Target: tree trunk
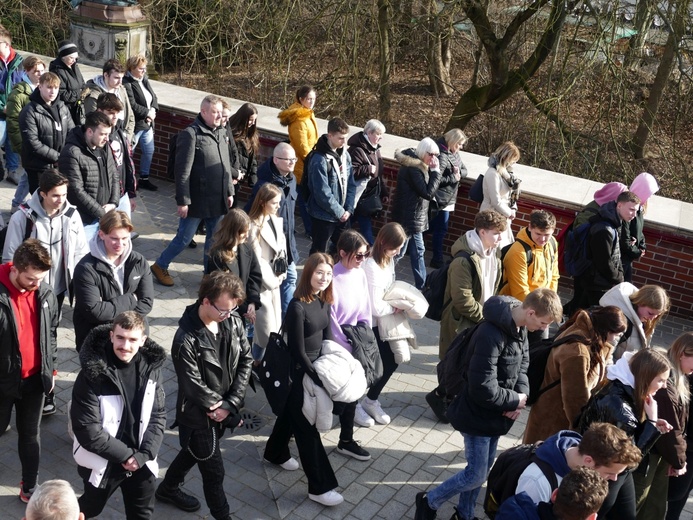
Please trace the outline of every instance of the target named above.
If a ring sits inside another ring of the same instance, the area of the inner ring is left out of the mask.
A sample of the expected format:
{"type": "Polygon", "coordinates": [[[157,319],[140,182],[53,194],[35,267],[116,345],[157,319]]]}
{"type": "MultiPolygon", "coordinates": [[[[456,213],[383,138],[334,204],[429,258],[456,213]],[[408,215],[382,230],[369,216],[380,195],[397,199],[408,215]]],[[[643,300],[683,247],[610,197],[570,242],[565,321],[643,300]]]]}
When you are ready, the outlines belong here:
{"type": "Polygon", "coordinates": [[[427,40],[428,42],[428,68],[429,82],[433,93],[437,96],[446,96],[452,93],[450,70],[451,61],[450,42],[452,35],[452,29],[449,17],[442,12],[438,12],[437,0],[429,0],[428,7],[428,13],[429,19],[427,40]]]}
{"type": "Polygon", "coordinates": [[[380,62],[379,79],[379,118],[387,127],[391,121],[391,101],[390,82],[392,66],[392,56],[390,48],[390,32],[389,34],[391,6],[390,0],[378,0],[378,27],[379,49],[380,62]]]}
{"type": "Polygon", "coordinates": [[[636,159],[643,159],[645,155],[645,147],[651,133],[662,97],[675,63],[675,59],[678,53],[678,49],[685,31],[689,0],[678,0],[675,7],[675,11],[672,15],[670,30],[665,48],[653,83],[650,89],[650,95],[643,105],[643,110],[638,127],[631,142],[631,148],[636,159]]]}
{"type": "Polygon", "coordinates": [[[656,2],[652,0],[639,0],[636,4],[636,11],[633,23],[636,34],[629,39],[628,46],[625,57],[625,67],[632,70],[636,67],[640,59],[643,55],[644,49],[649,31],[651,25],[657,8],[656,2]]]}

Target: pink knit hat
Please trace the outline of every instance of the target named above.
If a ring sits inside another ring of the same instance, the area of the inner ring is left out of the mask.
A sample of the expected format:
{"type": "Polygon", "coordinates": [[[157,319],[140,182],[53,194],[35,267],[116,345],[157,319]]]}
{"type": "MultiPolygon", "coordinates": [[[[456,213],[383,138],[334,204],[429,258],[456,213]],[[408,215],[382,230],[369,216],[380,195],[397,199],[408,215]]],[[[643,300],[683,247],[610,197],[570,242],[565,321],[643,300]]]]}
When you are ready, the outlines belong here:
{"type": "Polygon", "coordinates": [[[640,199],[643,204],[647,202],[649,198],[659,190],[659,186],[655,178],[650,174],[644,171],[635,178],[630,187],[630,191],[636,194],[640,199]]]}
{"type": "Polygon", "coordinates": [[[606,184],[600,189],[596,191],[594,195],[594,199],[600,206],[606,203],[611,201],[615,201],[619,195],[623,192],[628,190],[628,187],[622,183],[618,182],[611,182],[606,184]]]}

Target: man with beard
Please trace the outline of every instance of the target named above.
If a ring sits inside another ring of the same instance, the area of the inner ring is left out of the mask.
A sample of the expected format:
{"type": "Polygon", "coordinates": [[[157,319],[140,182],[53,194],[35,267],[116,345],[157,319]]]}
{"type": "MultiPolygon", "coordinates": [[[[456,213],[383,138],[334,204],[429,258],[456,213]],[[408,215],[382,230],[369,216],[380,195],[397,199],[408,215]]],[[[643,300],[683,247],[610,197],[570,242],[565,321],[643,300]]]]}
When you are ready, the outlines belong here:
{"type": "Polygon", "coordinates": [[[44,402],[44,396],[50,393],[54,386],[54,370],[57,357],[56,333],[59,313],[56,299],[50,287],[43,281],[51,267],[51,258],[47,250],[35,239],[28,239],[14,251],[13,261],[0,265],[0,358],[4,360],[0,365],[0,435],[4,434],[10,422],[13,407],[16,413],[16,427],[18,439],[18,452],[22,471],[19,496],[24,503],[28,502],[37,484],[40,454],[40,439],[39,430],[44,402]]]}

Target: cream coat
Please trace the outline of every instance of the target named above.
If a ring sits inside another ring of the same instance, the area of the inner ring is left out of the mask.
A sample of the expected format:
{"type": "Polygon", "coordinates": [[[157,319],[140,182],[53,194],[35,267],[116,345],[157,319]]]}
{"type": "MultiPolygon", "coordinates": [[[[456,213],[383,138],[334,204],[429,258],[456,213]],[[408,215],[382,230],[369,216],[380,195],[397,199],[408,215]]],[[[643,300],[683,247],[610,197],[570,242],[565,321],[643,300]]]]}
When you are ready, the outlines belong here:
{"type": "Polygon", "coordinates": [[[304,396],[302,408],[303,415],[311,425],[315,425],[317,430],[322,433],[328,432],[332,427],[332,419],[333,403],[325,389],[319,386],[306,374],[303,378],[304,396]]]}
{"type": "Polygon", "coordinates": [[[361,364],[349,352],[336,342],[325,339],[322,343],[321,355],[313,362],[313,366],[324,386],[325,390],[333,401],[348,403],[356,401],[365,394],[367,387],[365,373],[361,364]]]}
{"type": "Polygon", "coordinates": [[[280,286],[287,275],[275,276],[271,262],[280,254],[286,255],[286,239],[283,233],[283,219],[272,215],[268,217],[273,223],[277,234],[276,238],[268,221],[260,228],[255,221],[251,226],[251,245],[260,265],[263,281],[260,293],[261,306],[256,312],[256,316],[254,336],[254,343],[263,348],[267,345],[270,333],[279,331],[281,324],[281,305],[280,286]]]}

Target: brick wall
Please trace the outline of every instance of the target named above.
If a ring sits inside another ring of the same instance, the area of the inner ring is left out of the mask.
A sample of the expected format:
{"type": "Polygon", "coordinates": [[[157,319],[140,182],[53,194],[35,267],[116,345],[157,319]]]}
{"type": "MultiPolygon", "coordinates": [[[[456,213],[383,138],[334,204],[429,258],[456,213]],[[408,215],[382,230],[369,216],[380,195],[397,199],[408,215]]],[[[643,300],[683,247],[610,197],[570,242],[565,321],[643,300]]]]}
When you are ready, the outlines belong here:
{"type": "MultiPolygon", "coordinates": [[[[672,301],[671,313],[678,316],[690,317],[693,310],[693,299],[688,296],[693,293],[693,236],[678,233],[670,229],[658,228],[646,223],[645,234],[647,239],[648,251],[642,260],[634,264],[634,284],[640,286],[648,283],[659,284],[668,291],[672,301]]],[[[158,113],[155,136],[155,151],[151,173],[154,176],[165,178],[168,153],[168,145],[171,135],[186,127],[194,119],[194,114],[183,112],[175,112],[163,109],[158,113]]],[[[569,224],[578,208],[572,205],[562,204],[555,200],[544,200],[525,194],[520,198],[518,216],[512,229],[516,232],[522,226],[528,225],[526,218],[532,209],[539,207],[552,211],[558,220],[557,231],[569,224]]],[[[464,232],[473,226],[473,220],[479,205],[469,200],[468,193],[472,181],[463,181],[460,187],[456,209],[450,219],[448,237],[446,241],[447,249],[464,232]]],[[[269,156],[274,145],[285,139],[286,135],[272,134],[263,134],[261,140],[260,161],[269,156]]],[[[397,165],[392,161],[386,161],[385,178],[390,188],[394,190],[397,171],[397,165]]],[[[250,195],[247,186],[243,185],[238,196],[244,199],[250,195]]],[[[389,212],[385,212],[376,222],[381,224],[389,219],[389,212]]],[[[562,278],[560,284],[572,287],[572,281],[568,278],[562,278]]]]}

